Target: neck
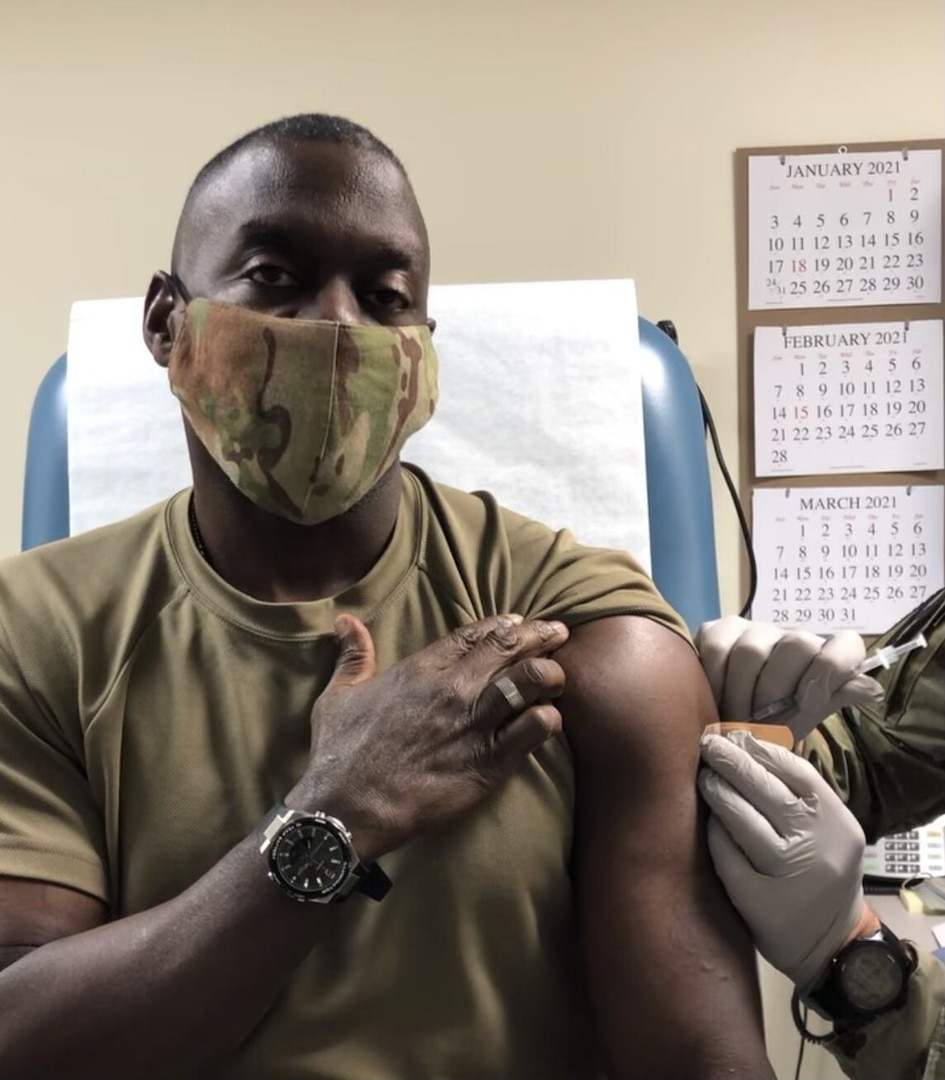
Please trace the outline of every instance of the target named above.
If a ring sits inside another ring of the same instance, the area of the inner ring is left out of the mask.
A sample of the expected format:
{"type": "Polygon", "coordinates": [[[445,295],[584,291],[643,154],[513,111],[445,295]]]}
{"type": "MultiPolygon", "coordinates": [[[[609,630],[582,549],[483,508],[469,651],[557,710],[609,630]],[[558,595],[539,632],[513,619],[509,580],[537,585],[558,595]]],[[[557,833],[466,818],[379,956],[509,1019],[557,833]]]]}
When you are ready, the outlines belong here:
{"type": "Polygon", "coordinates": [[[344,514],[316,526],[299,525],[261,510],[232,485],[202,448],[191,448],[194,481],[194,508],[196,523],[208,562],[221,577],[240,592],[265,602],[303,602],[334,596],[360,581],[379,559],[392,534],[400,504],[400,466],[397,462],[364,498],[344,514]]]}

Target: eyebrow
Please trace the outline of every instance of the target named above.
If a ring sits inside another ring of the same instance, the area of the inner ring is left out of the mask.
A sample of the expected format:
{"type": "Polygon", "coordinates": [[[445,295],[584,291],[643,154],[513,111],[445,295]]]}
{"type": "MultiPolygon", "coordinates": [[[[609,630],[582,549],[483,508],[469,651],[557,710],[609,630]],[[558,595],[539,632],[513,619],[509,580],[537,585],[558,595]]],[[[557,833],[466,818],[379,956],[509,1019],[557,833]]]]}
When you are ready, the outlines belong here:
{"type": "Polygon", "coordinates": [[[287,226],[266,219],[251,219],[240,225],[237,231],[237,237],[239,241],[249,244],[274,244],[279,245],[292,243],[293,230],[287,226]]]}
{"type": "MultiPolygon", "coordinates": [[[[271,246],[299,250],[299,228],[265,218],[255,218],[242,223],[237,230],[237,237],[240,244],[248,246],[271,246]]],[[[381,268],[390,269],[395,268],[414,269],[422,260],[422,253],[412,245],[404,245],[384,239],[371,244],[371,261],[381,268]]]]}

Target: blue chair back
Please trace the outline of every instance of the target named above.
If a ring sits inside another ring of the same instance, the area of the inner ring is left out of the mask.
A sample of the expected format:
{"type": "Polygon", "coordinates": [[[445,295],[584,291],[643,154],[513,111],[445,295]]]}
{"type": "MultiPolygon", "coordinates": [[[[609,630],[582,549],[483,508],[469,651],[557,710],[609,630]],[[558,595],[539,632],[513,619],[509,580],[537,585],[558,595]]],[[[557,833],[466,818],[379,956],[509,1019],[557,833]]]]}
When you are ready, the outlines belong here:
{"type": "Polygon", "coordinates": [[[63,354],[50,367],[37,390],[31,413],[28,436],[21,536],[21,546],[24,550],[68,536],[70,519],[69,496],[66,379],[67,355],[63,354]]]}
{"type": "Polygon", "coordinates": [[[656,325],[640,317],[639,327],[651,565],[651,576],[666,599],[680,613],[693,633],[704,622],[720,617],[720,606],[713,512],[704,422],[697,388],[689,363],[677,345],[656,325]]]}
{"type": "MultiPolygon", "coordinates": [[[[680,613],[693,631],[703,622],[718,617],[720,612],[712,504],[704,428],[696,384],[684,355],[665,333],[642,317],[639,322],[650,543],[653,579],[669,603],[680,613]]],[[[69,502],[66,381],[67,356],[63,354],[50,368],[36,393],[29,426],[22,526],[23,550],[69,536],[69,502]]]]}

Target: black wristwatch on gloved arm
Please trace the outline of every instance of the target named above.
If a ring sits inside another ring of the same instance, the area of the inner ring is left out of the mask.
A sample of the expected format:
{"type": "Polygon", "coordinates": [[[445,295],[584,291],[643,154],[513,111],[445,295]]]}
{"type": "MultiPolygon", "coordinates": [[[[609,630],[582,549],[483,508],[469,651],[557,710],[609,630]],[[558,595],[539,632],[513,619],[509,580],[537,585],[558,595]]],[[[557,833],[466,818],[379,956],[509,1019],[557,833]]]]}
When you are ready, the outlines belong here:
{"type": "Polygon", "coordinates": [[[800,999],[796,991],[792,998],[792,1012],[796,1026],[803,1037],[814,1043],[823,1042],[838,1034],[859,1028],[880,1016],[900,1008],[905,1004],[910,977],[917,967],[917,955],[911,943],[902,941],[884,924],[880,924],[880,929],[872,935],[855,939],[843,947],[832,960],[826,973],[814,989],[800,999]],[[824,1018],[834,1022],[835,1032],[825,1036],[814,1035],[807,1030],[799,1013],[801,1000],[824,1018]]]}
{"type": "Polygon", "coordinates": [[[261,839],[260,853],[268,857],[268,876],[292,898],[301,902],[329,903],[343,900],[355,890],[375,900],[382,900],[391,887],[391,881],[378,864],[363,864],[356,853],[351,834],[338,819],[320,812],[308,813],[277,804],[266,817],[260,827],[261,839]]]}

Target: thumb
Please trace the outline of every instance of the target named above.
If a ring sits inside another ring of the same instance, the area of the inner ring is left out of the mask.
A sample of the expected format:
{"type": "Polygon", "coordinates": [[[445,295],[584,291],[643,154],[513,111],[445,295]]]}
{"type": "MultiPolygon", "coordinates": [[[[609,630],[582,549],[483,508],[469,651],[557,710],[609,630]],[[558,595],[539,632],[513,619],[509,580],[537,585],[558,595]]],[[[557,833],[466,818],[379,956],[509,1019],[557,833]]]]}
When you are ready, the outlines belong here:
{"type": "Polygon", "coordinates": [[[339,651],[329,686],[333,687],[354,685],[372,678],[376,671],[376,657],[374,644],[369,629],[356,617],[350,614],[341,615],[335,620],[334,629],[339,645],[339,651]]]}
{"type": "Polygon", "coordinates": [[[830,703],[833,711],[845,706],[878,705],[884,700],[885,690],[881,683],[868,675],[859,675],[846,681],[834,695],[830,703]]]}

